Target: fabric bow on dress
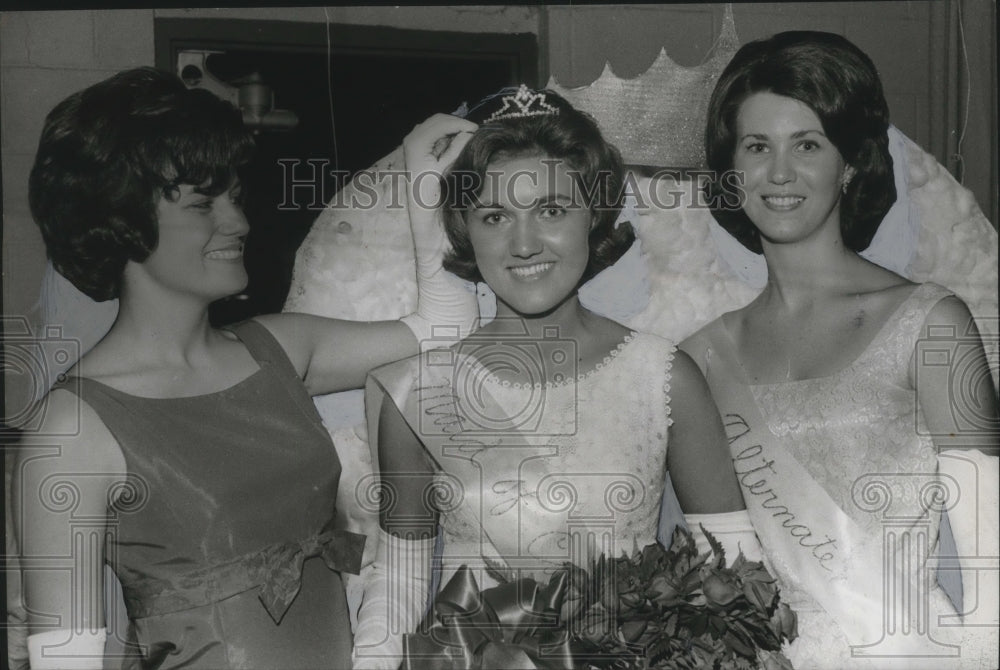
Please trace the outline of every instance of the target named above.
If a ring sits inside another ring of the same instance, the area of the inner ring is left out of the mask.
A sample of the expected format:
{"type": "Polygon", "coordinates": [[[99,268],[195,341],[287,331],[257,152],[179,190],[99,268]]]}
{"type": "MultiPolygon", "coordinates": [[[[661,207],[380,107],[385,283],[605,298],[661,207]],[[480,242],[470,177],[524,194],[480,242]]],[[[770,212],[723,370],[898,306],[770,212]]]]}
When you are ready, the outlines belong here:
{"type": "Polygon", "coordinates": [[[210,604],[258,587],[260,600],[276,624],[281,621],[300,589],[303,566],[306,559],[319,555],[331,570],[355,574],[359,573],[366,536],[342,530],[327,530],[301,540],[274,544],[228,561],[191,572],[171,580],[139,575],[124,575],[123,590],[130,617],[139,618],[165,614],[210,604]]]}

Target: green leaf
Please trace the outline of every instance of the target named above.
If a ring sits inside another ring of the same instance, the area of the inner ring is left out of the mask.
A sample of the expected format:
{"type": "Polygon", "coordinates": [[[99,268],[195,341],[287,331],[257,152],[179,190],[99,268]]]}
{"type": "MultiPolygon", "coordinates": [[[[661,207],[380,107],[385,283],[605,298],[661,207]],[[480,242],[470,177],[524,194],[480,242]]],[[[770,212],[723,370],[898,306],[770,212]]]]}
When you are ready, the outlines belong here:
{"type": "Polygon", "coordinates": [[[728,647],[736,653],[742,656],[752,658],[756,656],[756,651],[751,641],[742,639],[734,630],[730,630],[725,635],[723,639],[728,647]]]}
{"type": "Polygon", "coordinates": [[[713,535],[706,530],[703,525],[699,524],[701,529],[708,541],[713,553],[717,559],[724,561],[725,557],[725,552],[721,544],[715,539],[713,535]]]}

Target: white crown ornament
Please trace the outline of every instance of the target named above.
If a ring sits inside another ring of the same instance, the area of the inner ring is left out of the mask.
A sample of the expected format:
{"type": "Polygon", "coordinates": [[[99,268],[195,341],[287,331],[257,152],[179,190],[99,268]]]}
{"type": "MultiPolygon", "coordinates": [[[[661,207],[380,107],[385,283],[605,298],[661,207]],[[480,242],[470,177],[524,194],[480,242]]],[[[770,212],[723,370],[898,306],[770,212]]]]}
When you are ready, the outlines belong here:
{"type": "Polygon", "coordinates": [[[521,118],[537,116],[558,115],[560,110],[547,102],[545,93],[535,92],[528,88],[525,84],[521,84],[514,95],[503,96],[501,100],[503,106],[484,120],[484,124],[497,120],[513,118],[521,118]]]}
{"type": "Polygon", "coordinates": [[[719,77],[740,46],[731,6],[727,4],[719,36],[707,59],[700,65],[692,67],[681,66],[671,59],[664,48],[648,70],[633,79],[620,79],[607,63],[598,79],[586,86],[566,89],[551,77],[546,87],[562,96],[576,108],[585,111],[595,118],[606,139],[617,147],[627,165],[678,168],[699,168],[704,166],[703,138],[709,99],[719,77]]]}

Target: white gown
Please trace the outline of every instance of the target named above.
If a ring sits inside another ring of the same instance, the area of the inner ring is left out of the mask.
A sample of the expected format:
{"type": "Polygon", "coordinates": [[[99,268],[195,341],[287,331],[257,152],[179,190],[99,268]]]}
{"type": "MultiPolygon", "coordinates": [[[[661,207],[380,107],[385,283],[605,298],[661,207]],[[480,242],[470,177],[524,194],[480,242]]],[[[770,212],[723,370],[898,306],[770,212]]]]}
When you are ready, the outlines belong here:
{"type": "Polygon", "coordinates": [[[842,371],[818,378],[733,388],[741,382],[732,369],[741,366],[722,316],[691,338],[720,409],[728,424],[734,463],[752,519],[784,599],[797,612],[799,637],[786,652],[794,667],[813,670],[945,668],[997,668],[997,628],[962,626],[954,606],[935,581],[930,557],[935,553],[941,509],[972,492],[947,479],[938,480],[938,455],[917,400],[910,367],[929,310],[950,292],[935,284],[919,284],[889,318],[862,354],[842,371]]]}
{"type": "Polygon", "coordinates": [[[459,354],[445,370],[412,359],[377,369],[369,382],[369,412],[374,420],[383,393],[388,393],[437,465],[443,541],[441,585],[463,564],[473,568],[481,589],[497,584],[489,572],[498,571],[507,578],[532,577],[546,582],[551,571],[568,561],[586,567],[597,554],[619,555],[655,541],[665,480],[670,404],[670,372],[675,346],[656,336],[632,333],[595,370],[562,383],[519,386],[498,381],[474,357],[459,354]],[[442,426],[461,426],[461,430],[438,430],[442,426]]]}

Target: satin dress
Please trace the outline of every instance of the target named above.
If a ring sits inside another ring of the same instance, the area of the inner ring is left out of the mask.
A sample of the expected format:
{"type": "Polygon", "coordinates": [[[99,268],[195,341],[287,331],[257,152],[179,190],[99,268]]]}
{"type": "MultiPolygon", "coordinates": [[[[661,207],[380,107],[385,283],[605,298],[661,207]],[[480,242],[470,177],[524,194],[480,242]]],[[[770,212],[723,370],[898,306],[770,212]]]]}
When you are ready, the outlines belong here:
{"type": "Polygon", "coordinates": [[[166,668],[349,668],[351,636],[340,570],[358,572],[364,538],[331,527],[341,469],[335,449],[298,375],[280,346],[262,325],[250,321],[231,328],[259,364],[257,372],[223,391],[191,397],[156,399],[128,395],[89,378],[68,378],[61,386],[74,390],[94,409],[122,447],[128,478],[117,494],[106,540],[107,560],[121,582],[130,625],[122,667],[166,668]]]}

